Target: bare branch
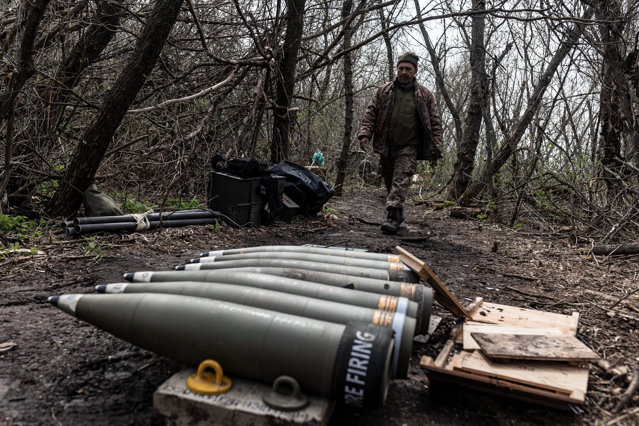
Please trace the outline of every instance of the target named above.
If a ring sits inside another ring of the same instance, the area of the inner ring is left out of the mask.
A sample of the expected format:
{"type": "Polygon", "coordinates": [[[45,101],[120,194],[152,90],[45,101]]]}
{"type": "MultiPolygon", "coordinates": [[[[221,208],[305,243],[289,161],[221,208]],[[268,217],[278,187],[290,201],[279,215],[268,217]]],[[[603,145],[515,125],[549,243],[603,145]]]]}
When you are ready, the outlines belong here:
{"type": "Polygon", "coordinates": [[[141,113],[148,112],[174,104],[191,101],[206,95],[222,87],[228,83],[233,79],[237,72],[239,67],[237,65],[226,79],[214,85],[194,94],[180,98],[168,100],[156,105],[138,109],[131,110],[127,111],[127,114],[136,114],[141,113]]]}

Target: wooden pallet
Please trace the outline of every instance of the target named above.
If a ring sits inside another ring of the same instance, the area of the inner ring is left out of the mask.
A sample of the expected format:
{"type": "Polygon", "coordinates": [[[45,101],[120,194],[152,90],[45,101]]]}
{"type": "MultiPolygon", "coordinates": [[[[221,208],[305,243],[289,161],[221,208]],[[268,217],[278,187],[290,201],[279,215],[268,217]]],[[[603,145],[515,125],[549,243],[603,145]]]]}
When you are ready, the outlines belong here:
{"type": "Polygon", "coordinates": [[[431,380],[446,382],[481,391],[524,400],[567,410],[573,405],[584,404],[587,388],[589,370],[581,365],[576,365],[556,360],[584,361],[598,356],[575,338],[579,314],[564,315],[484,302],[482,298],[478,298],[465,310],[473,320],[467,319],[451,336],[435,359],[423,356],[419,365],[427,371],[431,380]],[[483,348],[472,336],[487,336],[496,341],[504,341],[520,339],[534,342],[527,348],[516,343],[510,347],[499,346],[483,348]],[[500,352],[509,362],[500,362],[485,355],[483,350],[500,352]],[[568,345],[557,352],[557,345],[546,345],[550,339],[567,339],[568,345]],[[519,359],[526,350],[532,352],[526,355],[543,359],[543,361],[519,359]],[[569,345],[575,345],[575,352],[563,352],[569,345]]]}
{"type": "MultiPolygon", "coordinates": [[[[568,394],[564,391],[555,391],[525,384],[503,378],[496,375],[479,374],[454,368],[457,362],[453,355],[453,365],[448,362],[440,367],[431,357],[423,356],[420,361],[420,366],[428,371],[430,379],[435,382],[445,382],[484,392],[488,392],[501,396],[518,399],[565,410],[570,410],[570,405],[580,405],[584,403],[584,396],[578,392],[568,394]]],[[[586,375],[589,370],[585,369],[586,375]]]]}

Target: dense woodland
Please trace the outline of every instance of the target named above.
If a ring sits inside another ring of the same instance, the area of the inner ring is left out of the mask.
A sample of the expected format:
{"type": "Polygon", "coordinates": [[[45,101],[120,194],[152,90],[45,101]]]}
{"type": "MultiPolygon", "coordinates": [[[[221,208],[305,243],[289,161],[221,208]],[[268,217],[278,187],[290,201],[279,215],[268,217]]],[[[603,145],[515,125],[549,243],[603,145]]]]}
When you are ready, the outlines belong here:
{"type": "Polygon", "coordinates": [[[633,242],[639,232],[639,3],[629,0],[494,0],[444,0],[372,1],[289,0],[283,1],[207,0],[4,0],[0,6],[0,193],[3,212],[32,211],[50,217],[71,217],[80,209],[83,190],[93,181],[120,201],[149,199],[162,206],[170,200],[204,200],[210,157],[219,152],[232,157],[251,157],[274,163],[284,159],[307,165],[318,148],[326,156],[330,183],[339,195],[351,185],[362,185],[356,172],[362,159],[377,162],[373,154],[360,152],[356,137],[360,117],[377,86],[393,77],[396,57],[409,49],[422,57],[417,78],[435,93],[443,125],[444,158],[435,167],[421,166],[417,197],[475,206],[509,225],[531,220],[543,227],[571,227],[575,239],[599,244],[633,242]]]}

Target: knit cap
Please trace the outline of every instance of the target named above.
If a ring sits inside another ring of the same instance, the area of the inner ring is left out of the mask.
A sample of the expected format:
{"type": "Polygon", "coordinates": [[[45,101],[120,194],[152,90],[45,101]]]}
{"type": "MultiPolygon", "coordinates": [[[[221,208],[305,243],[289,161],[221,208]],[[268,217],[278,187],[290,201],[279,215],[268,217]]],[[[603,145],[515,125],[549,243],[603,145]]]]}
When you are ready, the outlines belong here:
{"type": "Polygon", "coordinates": [[[414,65],[415,68],[419,67],[418,66],[418,57],[415,53],[409,52],[407,52],[399,56],[397,63],[398,65],[402,62],[408,62],[414,65]]]}

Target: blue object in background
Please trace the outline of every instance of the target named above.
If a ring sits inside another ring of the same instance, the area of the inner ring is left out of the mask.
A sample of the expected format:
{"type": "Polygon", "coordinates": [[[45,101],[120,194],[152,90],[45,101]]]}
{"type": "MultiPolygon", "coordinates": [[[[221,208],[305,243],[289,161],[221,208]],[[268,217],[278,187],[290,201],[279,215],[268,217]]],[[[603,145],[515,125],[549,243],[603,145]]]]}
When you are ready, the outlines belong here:
{"type": "Polygon", "coordinates": [[[312,160],[312,166],[324,166],[325,160],[323,153],[320,151],[318,151],[314,153],[312,160]]]}

